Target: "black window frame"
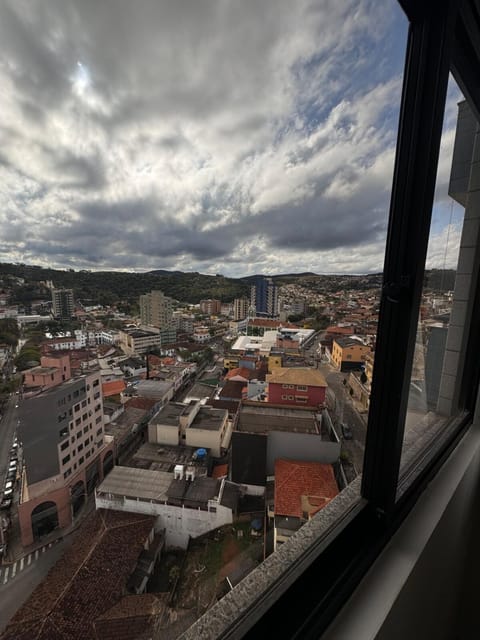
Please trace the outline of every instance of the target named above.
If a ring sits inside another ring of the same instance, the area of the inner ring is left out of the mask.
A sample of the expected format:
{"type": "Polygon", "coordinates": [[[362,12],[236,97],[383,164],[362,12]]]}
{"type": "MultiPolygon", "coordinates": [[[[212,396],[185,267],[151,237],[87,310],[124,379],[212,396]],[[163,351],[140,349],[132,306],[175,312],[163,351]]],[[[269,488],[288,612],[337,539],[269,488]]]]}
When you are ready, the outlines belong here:
{"type": "Polygon", "coordinates": [[[216,638],[250,638],[267,637],[273,629],[281,629],[281,638],[318,638],[331,622],[415,504],[428,482],[432,479],[472,422],[480,378],[480,367],[476,355],[480,350],[480,338],[476,329],[480,322],[480,278],[478,264],[474,276],[476,288],[468,332],[465,364],[457,382],[458,413],[449,423],[435,443],[422,452],[422,463],[416,477],[406,479],[407,488],[398,499],[399,487],[403,480],[400,470],[411,371],[429,235],[449,74],[450,71],[480,123],[480,45],[480,17],[472,0],[459,3],[455,0],[399,0],[409,24],[386,249],[363,473],[358,501],[346,511],[323,537],[312,542],[306,568],[291,566],[257,598],[255,604],[238,617],[230,616],[230,623],[216,638]]]}

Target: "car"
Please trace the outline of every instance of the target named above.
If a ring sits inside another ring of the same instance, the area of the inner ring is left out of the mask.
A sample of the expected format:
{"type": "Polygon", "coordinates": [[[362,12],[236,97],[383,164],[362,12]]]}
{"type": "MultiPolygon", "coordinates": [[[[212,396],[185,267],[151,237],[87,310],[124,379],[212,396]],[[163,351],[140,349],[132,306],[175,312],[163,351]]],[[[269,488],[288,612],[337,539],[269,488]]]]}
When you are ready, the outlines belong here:
{"type": "MultiPolygon", "coordinates": [[[[3,494],[3,498],[6,499],[12,498],[13,494],[13,486],[9,488],[5,488],[3,494]]],[[[13,483],[9,482],[11,483],[6,483],[11,485],[13,483]]]]}
{"type": "Polygon", "coordinates": [[[344,423],[341,423],[341,429],[344,439],[349,440],[353,439],[353,434],[351,428],[348,424],[344,423]]]}
{"type": "Polygon", "coordinates": [[[10,508],[12,504],[12,499],[10,498],[4,498],[0,503],[0,510],[6,510],[10,508]]]}

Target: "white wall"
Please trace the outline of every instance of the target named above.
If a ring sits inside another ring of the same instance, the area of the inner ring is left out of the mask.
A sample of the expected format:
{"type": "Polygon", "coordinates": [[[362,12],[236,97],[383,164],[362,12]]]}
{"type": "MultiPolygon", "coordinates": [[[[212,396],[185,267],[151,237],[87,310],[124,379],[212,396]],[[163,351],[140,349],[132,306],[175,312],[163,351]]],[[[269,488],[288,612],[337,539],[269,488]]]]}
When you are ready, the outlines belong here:
{"type": "Polygon", "coordinates": [[[195,538],[224,525],[233,523],[232,510],[221,505],[216,505],[216,513],[212,511],[204,511],[169,505],[125,498],[121,499],[108,499],[95,495],[96,509],[102,508],[158,516],[155,526],[156,530],[166,529],[166,547],[174,547],[187,548],[189,537],[195,538]]]}

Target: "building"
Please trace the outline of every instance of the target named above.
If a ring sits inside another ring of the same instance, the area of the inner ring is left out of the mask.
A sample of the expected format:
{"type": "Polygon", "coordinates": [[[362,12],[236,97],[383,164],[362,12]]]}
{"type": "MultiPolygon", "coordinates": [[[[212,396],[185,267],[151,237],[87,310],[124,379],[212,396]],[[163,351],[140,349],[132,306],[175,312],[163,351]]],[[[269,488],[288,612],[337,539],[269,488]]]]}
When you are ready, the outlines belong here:
{"type": "Polygon", "coordinates": [[[260,637],[273,627],[282,629],[283,637],[334,639],[343,638],[390,640],[400,638],[470,638],[479,635],[477,592],[479,551],[478,547],[479,525],[478,512],[480,433],[478,357],[479,343],[478,327],[480,263],[479,202],[480,166],[480,95],[478,91],[480,26],[477,2],[401,2],[389,11],[404,12],[406,53],[386,246],[370,406],[362,478],[345,489],[272,555],[192,626],[183,639],[192,640],[223,618],[225,622],[215,628],[215,638],[225,637],[233,627],[238,637],[260,637]],[[419,428],[406,429],[412,365],[414,358],[437,173],[446,158],[440,156],[443,126],[452,104],[446,104],[450,76],[456,81],[467,101],[460,105],[449,192],[465,209],[452,306],[435,414],[415,425],[419,428]],[[315,593],[307,599],[313,581],[315,593]]]}
{"type": "Polygon", "coordinates": [[[250,302],[247,298],[235,298],[233,304],[233,320],[236,321],[243,320],[247,317],[249,308],[250,302]]]}
{"type": "Polygon", "coordinates": [[[104,435],[103,414],[100,371],[96,371],[61,383],[30,396],[25,395],[19,406],[19,438],[22,443],[24,467],[21,482],[18,512],[22,544],[27,546],[56,527],[69,526],[84,504],[87,495],[91,494],[95,486],[113,466],[113,439],[104,435]]]}
{"type": "Polygon", "coordinates": [[[276,459],[275,465],[274,514],[274,549],[287,540],[307,521],[328,504],[339,492],[332,465],[286,459],[276,459]]]}
{"type": "Polygon", "coordinates": [[[262,317],[274,317],[278,315],[278,292],[277,287],[274,283],[272,278],[261,276],[255,276],[254,281],[251,287],[251,305],[255,310],[255,315],[262,317]]]}
{"type": "Polygon", "coordinates": [[[333,340],[332,347],[331,358],[335,367],[341,371],[347,372],[353,370],[359,370],[365,366],[365,360],[367,356],[371,351],[370,347],[362,343],[360,340],[351,337],[349,338],[337,338],[333,340]]]}
{"type": "Polygon", "coordinates": [[[302,405],[308,407],[320,407],[325,404],[326,390],[328,385],[322,373],[316,369],[302,368],[275,368],[272,372],[265,377],[268,384],[268,402],[274,404],[279,404],[302,405]]]}
{"type": "Polygon", "coordinates": [[[139,638],[152,637],[158,618],[166,606],[151,594],[136,595],[143,592],[163,547],[164,541],[163,532],[155,530],[155,516],[100,509],[81,524],[68,551],[34,590],[22,605],[1,634],[2,640],[17,640],[29,638],[37,640],[96,638],[110,640],[121,637],[139,638]]]}
{"type": "Polygon", "coordinates": [[[159,411],[150,421],[148,427],[148,441],[151,443],[171,445],[184,445],[208,449],[211,455],[219,458],[228,447],[231,431],[228,419],[228,411],[203,405],[199,400],[188,405],[170,402],[159,411]]]}
{"type": "Polygon", "coordinates": [[[74,315],[74,304],[73,289],[52,289],[52,314],[55,319],[71,319],[74,315]]]}
{"type": "Polygon", "coordinates": [[[156,528],[164,530],[166,546],[187,549],[190,538],[195,538],[224,525],[233,523],[238,501],[239,491],[237,486],[223,479],[217,479],[205,476],[197,476],[195,465],[175,464],[174,472],[117,466],[98,488],[95,498],[97,508],[156,516],[156,528]]]}
{"type": "Polygon", "coordinates": [[[159,328],[172,327],[172,299],[164,295],[162,291],[154,290],[149,293],[140,296],[139,301],[141,324],[159,328]]]}
{"type": "Polygon", "coordinates": [[[205,299],[200,301],[199,305],[201,313],[207,315],[219,315],[221,312],[221,301],[216,299],[205,299]]]}
{"type": "Polygon", "coordinates": [[[129,356],[139,354],[143,354],[150,350],[155,348],[160,349],[162,343],[160,333],[143,329],[133,328],[119,331],[119,345],[125,354],[129,356]]]}
{"type": "Polygon", "coordinates": [[[23,384],[26,393],[31,388],[38,388],[45,389],[56,386],[70,379],[71,375],[70,359],[68,355],[56,357],[42,356],[39,366],[23,371],[24,380],[23,384]]]}

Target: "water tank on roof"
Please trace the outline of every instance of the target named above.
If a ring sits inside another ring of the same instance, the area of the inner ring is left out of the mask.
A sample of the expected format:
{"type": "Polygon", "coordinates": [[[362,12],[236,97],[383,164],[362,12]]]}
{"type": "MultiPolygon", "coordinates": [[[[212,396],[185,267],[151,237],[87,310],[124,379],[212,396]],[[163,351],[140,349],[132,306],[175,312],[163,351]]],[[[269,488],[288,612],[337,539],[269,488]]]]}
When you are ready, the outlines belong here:
{"type": "Polygon", "coordinates": [[[198,459],[200,459],[204,458],[207,454],[207,450],[204,448],[198,448],[195,453],[195,457],[198,459]]]}

